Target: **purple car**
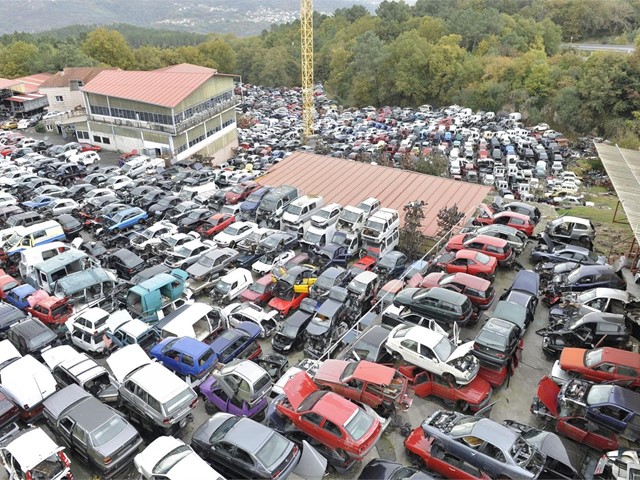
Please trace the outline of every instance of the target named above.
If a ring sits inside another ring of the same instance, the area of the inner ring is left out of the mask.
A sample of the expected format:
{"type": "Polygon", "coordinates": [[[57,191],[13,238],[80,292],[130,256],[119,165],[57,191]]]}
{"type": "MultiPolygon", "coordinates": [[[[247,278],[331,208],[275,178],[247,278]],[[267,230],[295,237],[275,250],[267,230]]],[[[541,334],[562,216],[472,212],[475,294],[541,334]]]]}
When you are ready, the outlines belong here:
{"type": "Polygon", "coordinates": [[[200,392],[206,400],[205,409],[210,414],[220,411],[244,417],[254,417],[263,412],[267,406],[269,393],[272,386],[271,378],[266,370],[250,360],[235,360],[214,373],[200,385],[200,392]]]}

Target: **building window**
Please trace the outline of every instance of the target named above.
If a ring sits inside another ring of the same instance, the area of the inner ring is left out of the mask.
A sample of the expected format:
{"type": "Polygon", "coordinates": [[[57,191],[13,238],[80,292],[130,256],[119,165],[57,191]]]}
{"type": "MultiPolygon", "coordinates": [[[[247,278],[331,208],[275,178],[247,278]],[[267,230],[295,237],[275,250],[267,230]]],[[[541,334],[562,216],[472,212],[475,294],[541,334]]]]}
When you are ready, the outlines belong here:
{"type": "Polygon", "coordinates": [[[78,139],[84,139],[89,140],[89,133],[85,131],[81,131],[77,130],[76,133],[78,139]]]}
{"type": "Polygon", "coordinates": [[[106,144],[110,144],[110,139],[107,137],[102,137],[102,143],[106,144]]]}
{"type": "Polygon", "coordinates": [[[63,96],[59,95],[57,95],[56,97],[55,95],[55,100],[58,102],[63,102],[63,96]]]}

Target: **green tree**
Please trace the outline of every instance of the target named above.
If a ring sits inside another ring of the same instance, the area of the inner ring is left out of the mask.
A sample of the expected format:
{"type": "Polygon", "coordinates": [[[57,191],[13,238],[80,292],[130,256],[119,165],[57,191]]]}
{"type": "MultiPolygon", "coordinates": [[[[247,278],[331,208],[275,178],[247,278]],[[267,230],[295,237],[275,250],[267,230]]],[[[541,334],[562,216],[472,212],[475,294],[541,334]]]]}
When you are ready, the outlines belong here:
{"type": "Polygon", "coordinates": [[[491,34],[499,35],[502,27],[502,22],[501,17],[496,9],[490,8],[484,10],[478,11],[471,9],[467,9],[459,11],[448,19],[447,23],[449,31],[462,36],[462,45],[468,49],[473,50],[483,38],[491,34]]]}
{"type": "Polygon", "coordinates": [[[110,66],[126,69],[134,67],[134,57],[131,48],[122,34],[116,31],[103,28],[98,28],[87,35],[86,39],[81,46],[83,53],[100,63],[110,66]]]}
{"type": "Polygon", "coordinates": [[[38,55],[38,47],[34,44],[19,40],[11,43],[0,50],[0,76],[8,78],[13,78],[26,75],[30,73],[36,73],[31,71],[31,65],[34,64],[38,55]]]}
{"type": "Polygon", "coordinates": [[[211,60],[220,73],[235,73],[236,67],[236,54],[228,43],[219,38],[214,37],[206,42],[197,45],[201,55],[211,60]]]}
{"type": "Polygon", "coordinates": [[[384,40],[394,40],[404,29],[404,25],[411,17],[411,7],[403,0],[391,1],[387,0],[383,0],[376,9],[376,14],[381,21],[378,27],[377,32],[379,37],[384,40]]]}
{"type": "Polygon", "coordinates": [[[411,260],[415,260],[421,256],[426,237],[422,232],[422,222],[425,217],[423,209],[427,204],[421,200],[417,200],[407,204],[403,207],[404,213],[404,221],[403,225],[400,229],[400,244],[399,249],[405,253],[411,260]]]}
{"type": "Polygon", "coordinates": [[[360,5],[353,5],[353,6],[346,8],[337,9],[334,13],[334,17],[342,17],[346,19],[349,23],[353,23],[360,18],[365,17],[370,15],[369,11],[364,6],[360,5]]]}

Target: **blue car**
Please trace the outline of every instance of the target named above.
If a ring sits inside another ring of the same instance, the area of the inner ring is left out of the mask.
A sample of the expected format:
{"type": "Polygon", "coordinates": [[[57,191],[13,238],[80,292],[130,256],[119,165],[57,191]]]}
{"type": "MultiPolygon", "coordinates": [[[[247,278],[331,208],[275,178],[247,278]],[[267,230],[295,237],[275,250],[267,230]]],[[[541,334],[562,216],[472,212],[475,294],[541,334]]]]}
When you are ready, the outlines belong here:
{"type": "Polygon", "coordinates": [[[605,288],[610,288],[626,290],[626,282],[619,270],[610,265],[582,265],[567,273],[557,275],[553,277],[548,286],[549,289],[555,288],[560,292],[580,292],[600,287],[605,288]]]}
{"type": "Polygon", "coordinates": [[[36,209],[45,207],[50,204],[57,199],[53,197],[46,195],[40,195],[29,201],[22,202],[21,205],[30,209],[36,209]]]}
{"type": "Polygon", "coordinates": [[[35,288],[28,284],[24,284],[14,288],[6,294],[5,300],[12,305],[22,310],[29,306],[28,297],[32,295],[36,290],[35,288]]]}
{"type": "Polygon", "coordinates": [[[255,214],[258,207],[264,195],[266,195],[271,189],[271,187],[263,187],[258,189],[251,193],[245,201],[240,204],[240,210],[243,215],[248,215],[255,214]]]}
{"type": "Polygon", "coordinates": [[[135,225],[142,221],[146,220],[148,216],[147,212],[137,206],[119,211],[112,216],[103,216],[103,222],[109,231],[122,230],[135,225]]]}
{"type": "Polygon", "coordinates": [[[245,321],[238,324],[235,328],[231,328],[225,331],[217,338],[212,342],[210,346],[217,355],[219,362],[226,364],[237,358],[253,360],[261,355],[262,351],[260,346],[257,342],[261,332],[260,326],[252,322],[245,321]]]}
{"type": "Polygon", "coordinates": [[[155,358],[168,368],[184,379],[194,388],[206,379],[217,363],[218,356],[210,346],[191,337],[187,337],[175,338],[171,337],[164,340],[157,344],[150,350],[149,355],[155,358]]]}

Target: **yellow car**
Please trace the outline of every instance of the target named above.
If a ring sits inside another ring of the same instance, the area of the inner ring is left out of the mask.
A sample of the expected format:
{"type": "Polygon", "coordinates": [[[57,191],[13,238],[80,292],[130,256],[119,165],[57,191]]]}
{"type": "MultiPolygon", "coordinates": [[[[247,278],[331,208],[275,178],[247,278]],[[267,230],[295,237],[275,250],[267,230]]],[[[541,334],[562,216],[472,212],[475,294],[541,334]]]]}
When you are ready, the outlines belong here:
{"type": "Polygon", "coordinates": [[[10,130],[17,129],[18,127],[18,125],[16,121],[14,120],[8,120],[3,123],[1,127],[4,130],[10,130]]]}

